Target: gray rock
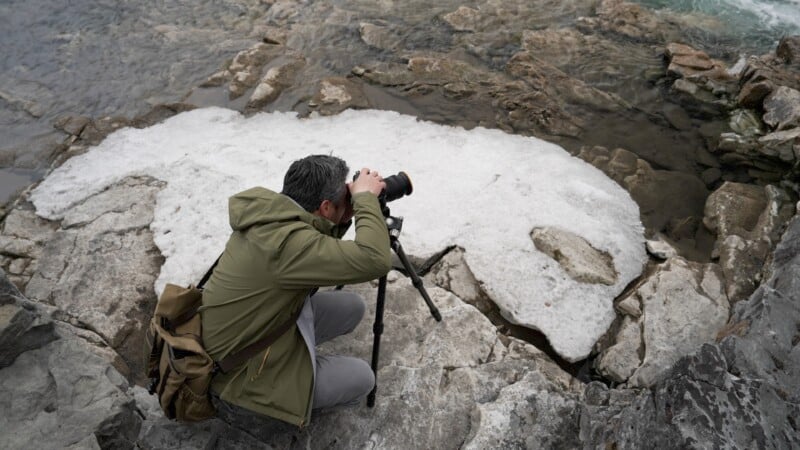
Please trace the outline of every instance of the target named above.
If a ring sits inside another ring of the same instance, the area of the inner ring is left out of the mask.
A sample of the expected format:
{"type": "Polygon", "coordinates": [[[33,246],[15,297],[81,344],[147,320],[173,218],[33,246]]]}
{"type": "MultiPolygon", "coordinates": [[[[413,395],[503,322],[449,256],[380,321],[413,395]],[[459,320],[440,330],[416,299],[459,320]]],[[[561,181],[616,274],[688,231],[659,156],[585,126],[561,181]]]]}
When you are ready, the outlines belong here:
{"type": "Polygon", "coordinates": [[[218,79],[225,79],[230,78],[229,89],[229,96],[231,100],[235,99],[243,95],[246,91],[255,86],[258,82],[262,66],[270,60],[278,55],[278,50],[283,47],[267,44],[262,42],[240,52],[236,55],[227,69],[230,75],[223,72],[217,75],[213,76],[214,80],[209,79],[207,83],[215,84],[218,79]]]}
{"type": "Polygon", "coordinates": [[[478,10],[464,6],[461,6],[456,10],[445,15],[441,18],[452,27],[455,31],[476,31],[479,24],[480,14],[478,10]]]}
{"type": "Polygon", "coordinates": [[[438,262],[431,268],[429,277],[435,284],[444,289],[451,292],[465,302],[474,306],[483,313],[487,313],[491,309],[493,304],[487,294],[485,293],[464,259],[464,250],[460,248],[455,248],[449,252],[438,262]]]}
{"type": "Polygon", "coordinates": [[[613,259],[608,253],[595,249],[582,237],[566,231],[550,227],[534,229],[531,233],[531,237],[537,249],[546,254],[557,261],[569,276],[577,281],[587,283],[613,285],[618,277],[613,264],[613,259]]]}
{"type": "Polygon", "coordinates": [[[641,305],[639,299],[634,296],[629,296],[621,300],[617,305],[617,309],[624,314],[625,314],[634,318],[639,318],[642,314],[641,305]]]}
{"type": "Polygon", "coordinates": [[[680,258],[673,258],[658,268],[647,281],[638,288],[633,295],[639,296],[642,302],[643,316],[642,337],[644,341],[644,354],[641,366],[635,370],[628,384],[645,387],[650,386],[663,378],[670,367],[681,357],[693,352],[703,344],[714,340],[717,331],[725,325],[729,316],[729,304],[725,294],[721,269],[713,264],[700,264],[688,262],[680,258]]]}
{"type": "Polygon", "coordinates": [[[400,42],[400,37],[394,34],[389,26],[365,22],[359,24],[359,30],[362,41],[368,45],[379,49],[388,50],[395,50],[398,46],[400,42]]]}
{"type": "Polygon", "coordinates": [[[337,77],[330,77],[321,81],[317,92],[309,103],[318,112],[322,115],[333,115],[349,108],[361,109],[369,107],[369,103],[362,89],[361,84],[347,78],[337,77]]]}
{"type": "Polygon", "coordinates": [[[745,235],[755,229],[758,220],[767,205],[766,191],[760,186],[738,183],[726,182],[711,194],[706,202],[703,223],[711,230],[716,232],[718,237],[723,240],[728,236],[734,234],[745,235]]]}
{"type": "Polygon", "coordinates": [[[619,331],[616,336],[616,343],[602,352],[596,361],[595,366],[600,374],[614,382],[621,383],[626,382],[642,363],[641,355],[644,351],[644,345],[642,341],[642,321],[635,318],[625,317],[619,331]]]}
{"type": "Polygon", "coordinates": [[[154,243],[148,225],[152,220],[154,200],[163,183],[147,178],[126,180],[90,198],[73,208],[65,215],[64,224],[66,228],[55,233],[39,255],[35,272],[26,287],[25,293],[28,298],[54,306],[81,325],[96,332],[121,354],[136,372],[141,368],[140,352],[143,329],[154,307],[156,298],[153,287],[162,259],[154,243]]]}
{"type": "MultiPolygon", "coordinates": [[[[375,408],[369,409],[363,405],[326,412],[315,412],[308,427],[304,431],[285,427],[268,420],[259,421],[233,410],[225,412],[225,420],[237,427],[242,427],[262,441],[276,448],[324,447],[351,448],[373,447],[390,448],[407,448],[454,447],[506,441],[525,442],[533,432],[541,432],[538,438],[558,442],[571,442],[560,431],[567,430],[578,431],[574,408],[578,396],[573,379],[534,347],[511,338],[500,340],[493,325],[477,310],[441,288],[428,286],[428,291],[444,318],[440,324],[434,321],[419,294],[408,279],[402,277],[388,284],[385,320],[386,328],[382,339],[375,408]],[[515,411],[510,420],[502,414],[506,411],[515,411]],[[558,414],[552,415],[551,406],[560,408],[558,414]],[[526,427],[515,427],[521,420],[525,421],[526,427]]],[[[367,284],[351,287],[367,299],[370,306],[365,318],[353,332],[321,346],[320,353],[348,354],[368,360],[371,353],[374,309],[375,286],[367,284]]]]}
{"type": "Polygon", "coordinates": [[[754,111],[747,109],[737,109],[731,113],[729,121],[730,128],[738,135],[746,137],[764,135],[764,129],[762,121],[758,115],[754,111]]]}
{"type": "Polygon", "coordinates": [[[668,242],[664,238],[659,236],[659,239],[646,240],[646,247],[649,254],[661,260],[665,260],[678,255],[677,250],[668,242]]]}
{"type": "Polygon", "coordinates": [[[8,327],[3,330],[0,342],[0,354],[18,353],[16,358],[0,367],[0,404],[5,412],[0,418],[0,428],[15,431],[4,436],[4,444],[10,448],[133,448],[142,422],[128,393],[128,381],[113,368],[107,352],[94,346],[71,331],[69,326],[56,327],[37,307],[18,295],[9,295],[14,290],[4,277],[0,277],[0,289],[4,312],[13,307],[27,315],[31,323],[19,336],[22,345],[14,349],[17,343],[6,340],[8,327]]]}
{"type": "Polygon", "coordinates": [[[776,249],[770,271],[771,277],[747,301],[736,304],[730,324],[720,337],[721,344],[706,344],[695,353],[680,360],[665,378],[647,390],[635,391],[628,390],[616,391],[617,396],[596,394],[603,389],[595,383],[586,387],[587,402],[582,405],[580,437],[584,448],[610,447],[621,448],[797,448],[800,444],[796,418],[800,412],[800,356],[797,333],[800,322],[800,309],[797,305],[800,298],[800,218],[795,217],[791,222],[776,249]]]}
{"type": "Polygon", "coordinates": [[[763,117],[764,122],[768,124],[775,130],[785,130],[796,127],[800,127],[800,92],[794,89],[784,86],[780,86],[771,93],[764,101],[764,107],[765,113],[763,117]]]}
{"type": "Polygon", "coordinates": [[[773,132],[758,139],[759,146],[757,150],[764,155],[775,158],[788,163],[793,163],[800,160],[800,127],[786,130],[773,132]]]}

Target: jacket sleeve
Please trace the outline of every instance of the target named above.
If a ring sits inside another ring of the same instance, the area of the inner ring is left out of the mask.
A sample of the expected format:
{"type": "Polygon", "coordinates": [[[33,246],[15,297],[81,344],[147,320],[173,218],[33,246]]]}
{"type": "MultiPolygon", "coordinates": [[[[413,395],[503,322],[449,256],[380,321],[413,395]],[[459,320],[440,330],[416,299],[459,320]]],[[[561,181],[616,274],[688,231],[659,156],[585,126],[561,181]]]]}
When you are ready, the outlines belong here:
{"type": "Polygon", "coordinates": [[[366,192],[353,195],[353,203],[356,228],[355,241],[344,241],[324,234],[310,227],[295,231],[288,237],[279,254],[276,266],[278,282],[285,288],[305,288],[360,283],[381,277],[391,269],[391,258],[388,232],[377,198],[374,194],[366,192]]]}

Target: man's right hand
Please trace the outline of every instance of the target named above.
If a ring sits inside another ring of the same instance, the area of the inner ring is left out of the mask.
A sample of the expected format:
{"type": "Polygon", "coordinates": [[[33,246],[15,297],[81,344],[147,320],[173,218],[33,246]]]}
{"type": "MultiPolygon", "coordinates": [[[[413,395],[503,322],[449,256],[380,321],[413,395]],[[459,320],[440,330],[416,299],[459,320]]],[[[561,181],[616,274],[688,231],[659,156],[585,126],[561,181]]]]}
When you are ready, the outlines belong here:
{"type": "Polygon", "coordinates": [[[367,168],[362,168],[358,176],[355,181],[348,183],[348,187],[352,195],[361,192],[371,192],[377,196],[385,189],[386,185],[382,178],[377,171],[373,171],[367,168]]]}

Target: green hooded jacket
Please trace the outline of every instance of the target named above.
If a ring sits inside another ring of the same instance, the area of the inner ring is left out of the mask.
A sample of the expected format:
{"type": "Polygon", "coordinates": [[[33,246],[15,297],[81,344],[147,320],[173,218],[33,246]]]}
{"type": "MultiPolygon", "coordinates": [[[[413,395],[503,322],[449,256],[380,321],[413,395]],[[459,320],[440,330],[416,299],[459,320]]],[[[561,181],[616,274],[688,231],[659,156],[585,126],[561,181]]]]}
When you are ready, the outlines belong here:
{"type": "MultiPolygon", "coordinates": [[[[209,354],[218,361],[256,341],[287,320],[301,307],[312,288],[365,282],[384,275],[392,268],[388,233],[376,195],[367,191],[352,196],[356,230],[355,241],[339,240],[345,231],[325,218],[309,213],[288,197],[257,186],[235,195],[229,199],[230,224],[233,230],[218,264],[204,289],[201,312],[204,345],[209,354]]],[[[307,424],[310,416],[314,381],[313,368],[309,351],[295,324],[268,348],[242,366],[225,374],[219,373],[213,379],[211,389],[229,403],[300,426],[307,424]]]]}

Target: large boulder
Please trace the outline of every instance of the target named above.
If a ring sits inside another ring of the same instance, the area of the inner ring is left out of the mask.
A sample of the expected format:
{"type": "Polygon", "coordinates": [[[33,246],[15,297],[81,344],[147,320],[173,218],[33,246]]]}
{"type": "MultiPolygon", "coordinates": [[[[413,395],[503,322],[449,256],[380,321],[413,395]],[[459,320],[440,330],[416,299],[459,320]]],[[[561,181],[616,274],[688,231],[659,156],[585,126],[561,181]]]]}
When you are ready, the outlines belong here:
{"type": "Polygon", "coordinates": [[[747,298],[761,282],[760,272],[768,259],[770,251],[777,241],[783,226],[793,213],[788,194],[781,189],[774,186],[764,187],[738,183],[727,182],[709,196],[706,202],[704,224],[717,235],[714,253],[719,259],[725,278],[726,291],[731,302],[736,302],[747,298]]]}
{"type": "Polygon", "coordinates": [[[599,372],[618,382],[627,382],[632,386],[649,387],[663,379],[677,360],[696,351],[702,344],[714,341],[718,330],[726,324],[729,314],[729,305],[724,290],[721,270],[714,264],[701,264],[689,262],[681,258],[671,258],[661,265],[640,285],[628,296],[641,302],[641,317],[626,317],[613,345],[602,353],[596,363],[599,372]]]}
{"type": "Polygon", "coordinates": [[[4,436],[4,446],[11,448],[133,448],[142,423],[133,400],[128,394],[128,381],[113,367],[114,353],[97,346],[85,337],[87,333],[53,321],[46,310],[24,298],[0,270],[0,353],[2,360],[0,366],[0,392],[4,413],[0,419],[0,428],[13,431],[4,436]]]}
{"type": "Polygon", "coordinates": [[[793,448],[800,446],[796,418],[800,413],[798,393],[800,389],[800,358],[797,343],[797,331],[800,326],[800,234],[800,218],[794,217],[776,249],[768,281],[747,300],[736,305],[730,325],[719,337],[720,344],[706,344],[695,353],[679,360],[664,379],[647,390],[609,390],[598,382],[588,385],[585,392],[586,400],[581,413],[581,440],[584,447],[647,448],[793,448]]]}

